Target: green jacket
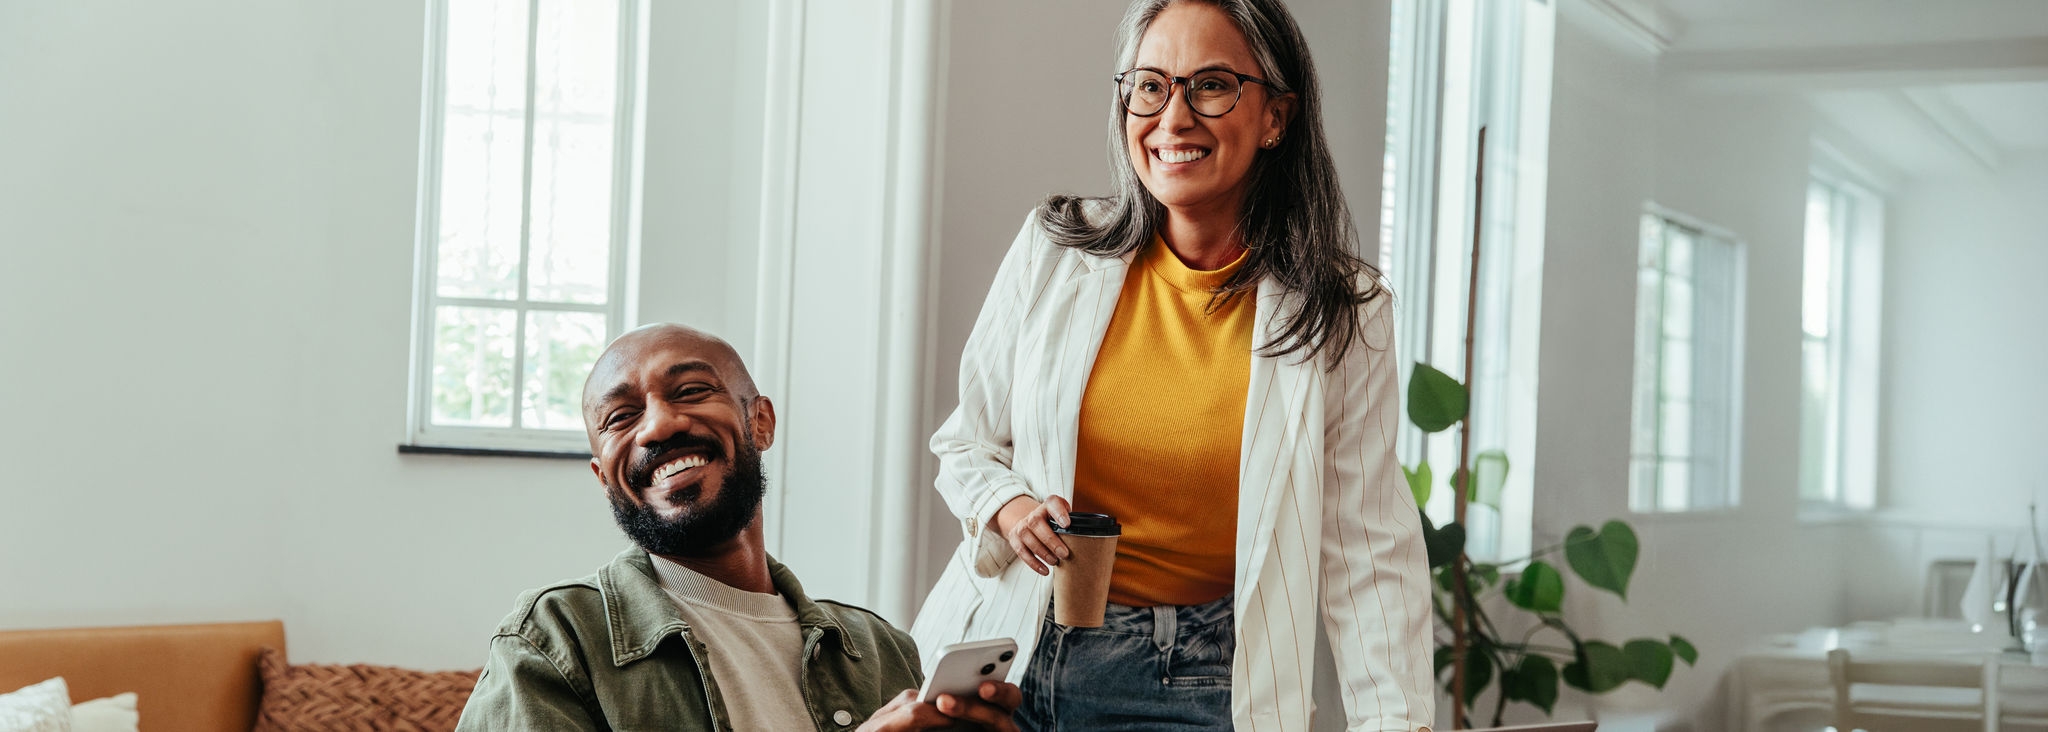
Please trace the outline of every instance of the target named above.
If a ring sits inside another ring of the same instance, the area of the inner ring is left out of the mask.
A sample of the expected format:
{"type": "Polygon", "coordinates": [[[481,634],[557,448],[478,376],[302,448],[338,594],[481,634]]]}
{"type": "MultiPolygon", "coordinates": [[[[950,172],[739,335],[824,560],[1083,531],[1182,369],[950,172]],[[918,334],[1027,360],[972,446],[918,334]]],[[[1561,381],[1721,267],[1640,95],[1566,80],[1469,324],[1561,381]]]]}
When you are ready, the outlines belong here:
{"type": "MultiPolygon", "coordinates": [[[[625,552],[590,577],[560,583],[524,594],[494,635],[489,659],[457,726],[460,732],[515,730],[734,730],[723,702],[724,694],[748,694],[748,689],[721,689],[704,661],[703,644],[658,585],[648,554],[636,547],[625,552]]],[[[921,684],[918,655],[912,638],[865,609],[807,598],[792,572],[771,558],[769,564],[774,587],[793,604],[804,639],[803,702],[818,731],[851,730],[903,690],[921,684]]]]}

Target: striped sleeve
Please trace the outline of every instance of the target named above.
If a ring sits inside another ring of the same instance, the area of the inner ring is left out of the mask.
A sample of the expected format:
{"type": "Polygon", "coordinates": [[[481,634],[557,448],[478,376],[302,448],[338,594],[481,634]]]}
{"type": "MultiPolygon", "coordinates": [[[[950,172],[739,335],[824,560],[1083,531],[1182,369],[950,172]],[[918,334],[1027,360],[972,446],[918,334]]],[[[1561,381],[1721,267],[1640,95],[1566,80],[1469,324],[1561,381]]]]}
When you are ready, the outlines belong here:
{"type": "Polygon", "coordinates": [[[1417,506],[1398,468],[1394,445],[1400,418],[1390,299],[1384,293],[1362,306],[1362,336],[1330,375],[1332,403],[1328,403],[1323,483],[1325,511],[1321,545],[1325,619],[1347,714],[1347,729],[1356,732],[1413,732],[1432,724],[1435,700],[1431,681],[1433,634],[1428,568],[1417,506]]]}
{"type": "Polygon", "coordinates": [[[935,487],[961,524],[967,540],[978,541],[974,569],[981,576],[994,577],[1016,557],[999,533],[988,529],[997,511],[1016,496],[1032,494],[1024,480],[1012,469],[1014,453],[1010,416],[1013,356],[1031,277],[1033,240],[1038,224],[1035,210],[1027,219],[1000,266],[961,355],[958,406],[932,437],[930,447],[940,461],[935,487]]]}

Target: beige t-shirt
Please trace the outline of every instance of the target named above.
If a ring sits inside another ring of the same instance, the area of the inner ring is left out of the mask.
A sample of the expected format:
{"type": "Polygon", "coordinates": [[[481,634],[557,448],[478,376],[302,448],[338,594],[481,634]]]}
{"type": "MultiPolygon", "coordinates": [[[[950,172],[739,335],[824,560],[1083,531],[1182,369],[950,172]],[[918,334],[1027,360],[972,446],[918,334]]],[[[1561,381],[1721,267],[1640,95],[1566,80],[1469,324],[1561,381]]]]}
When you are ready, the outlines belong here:
{"type": "Polygon", "coordinates": [[[806,709],[802,687],[803,638],[794,610],[780,594],[760,594],[737,589],[669,560],[649,554],[660,586],[677,606],[683,620],[691,626],[694,635],[706,648],[707,661],[734,730],[806,730],[816,728],[806,709]]]}

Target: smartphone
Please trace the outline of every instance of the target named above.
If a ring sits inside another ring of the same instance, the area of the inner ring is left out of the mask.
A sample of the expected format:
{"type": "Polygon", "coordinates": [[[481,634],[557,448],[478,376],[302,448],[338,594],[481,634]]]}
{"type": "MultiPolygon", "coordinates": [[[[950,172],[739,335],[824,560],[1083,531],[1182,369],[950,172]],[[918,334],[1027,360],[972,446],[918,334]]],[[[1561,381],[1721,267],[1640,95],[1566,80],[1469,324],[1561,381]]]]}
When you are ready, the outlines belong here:
{"type": "Polygon", "coordinates": [[[985,681],[1004,681],[1016,656],[1017,647],[1015,641],[1009,638],[994,639],[949,645],[944,648],[932,674],[926,679],[918,695],[919,702],[934,702],[939,695],[950,694],[962,699],[979,699],[979,685],[985,681]]]}

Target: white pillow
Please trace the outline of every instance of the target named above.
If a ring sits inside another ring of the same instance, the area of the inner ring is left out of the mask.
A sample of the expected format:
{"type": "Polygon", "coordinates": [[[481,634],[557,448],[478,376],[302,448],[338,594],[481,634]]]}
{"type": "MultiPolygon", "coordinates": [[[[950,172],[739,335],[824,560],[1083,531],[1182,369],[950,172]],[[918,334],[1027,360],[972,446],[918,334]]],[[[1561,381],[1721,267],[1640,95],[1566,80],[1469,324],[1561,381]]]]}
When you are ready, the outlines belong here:
{"type": "Polygon", "coordinates": [[[71,732],[70,703],[68,689],[63,679],[57,677],[0,696],[0,732],[71,732]]]}
{"type": "Polygon", "coordinates": [[[138,732],[139,716],[137,709],[137,695],[131,691],[110,697],[91,700],[74,705],[70,708],[71,732],[138,732]]]}

